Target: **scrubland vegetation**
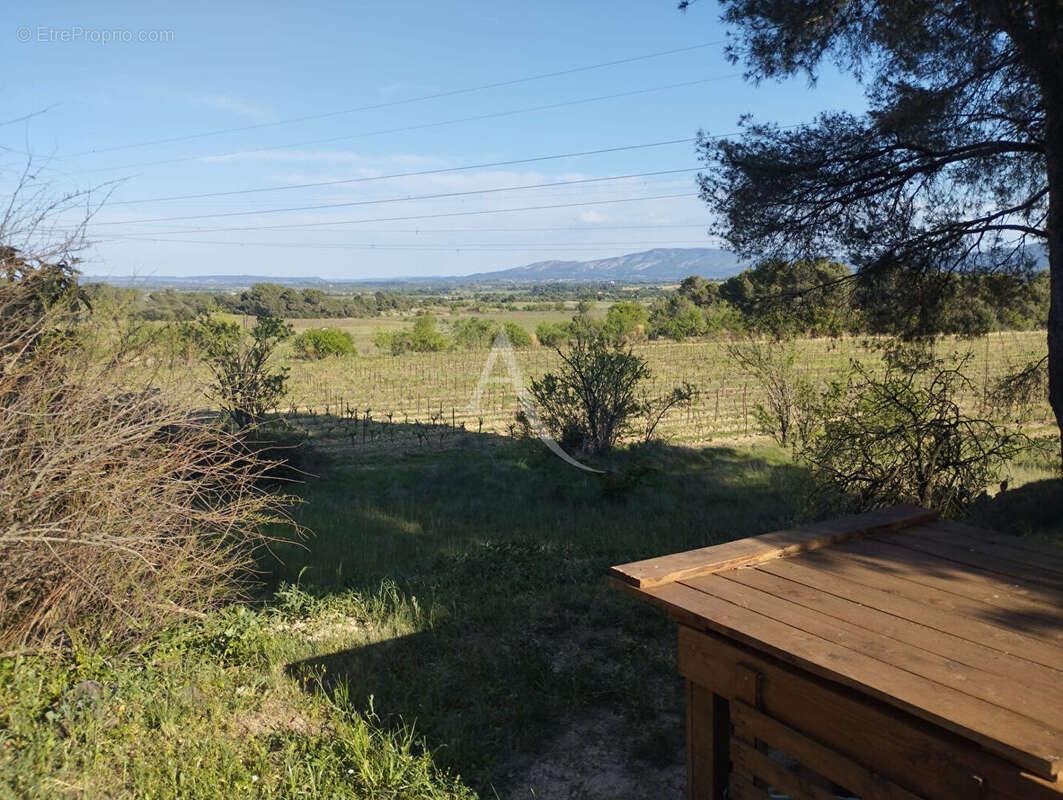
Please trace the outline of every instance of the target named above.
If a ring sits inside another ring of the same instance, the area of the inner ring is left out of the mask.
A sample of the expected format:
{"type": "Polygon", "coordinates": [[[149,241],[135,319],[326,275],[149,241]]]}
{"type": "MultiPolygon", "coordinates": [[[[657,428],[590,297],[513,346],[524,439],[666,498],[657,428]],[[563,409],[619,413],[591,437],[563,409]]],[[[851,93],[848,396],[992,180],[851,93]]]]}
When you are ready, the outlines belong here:
{"type": "Polygon", "coordinates": [[[79,285],[70,242],[39,255],[6,246],[0,257],[0,797],[173,798],[243,797],[452,798],[578,795],[590,777],[607,769],[616,797],[666,796],[681,786],[682,702],[670,625],[604,585],[609,565],[761,533],[810,518],[910,501],[1017,534],[1060,540],[1059,438],[1045,394],[1045,274],[950,275],[937,289],[945,301],[889,316],[872,298],[882,287],[852,280],[846,268],[830,261],[766,262],[718,284],[692,276],[676,287],[561,286],[346,295],[259,285],[238,296],[140,292],[79,285]],[[573,469],[537,440],[547,433],[591,471],[573,469]],[[483,371],[496,347],[506,348],[493,376],[483,371]],[[582,741],[606,742],[588,756],[582,741]]]}
{"type": "Polygon", "coordinates": [[[693,279],[658,301],[588,302],[492,317],[423,306],[398,315],[385,347],[366,341],[377,321],[252,319],[205,313],[185,322],[150,322],[120,304],[83,305],[70,274],[20,262],[2,283],[5,307],[20,307],[21,321],[5,326],[3,459],[4,647],[0,668],[2,792],[17,797],[214,797],[221,785],[234,797],[523,797],[556,789],[533,765],[546,759],[571,786],[595,769],[562,741],[574,731],[619,742],[611,769],[636,797],[648,774],[665,787],[681,773],[681,700],[668,624],[607,589],[601,577],[611,564],[763,532],[809,516],[911,498],[1024,534],[1051,536],[1059,522],[1043,511],[1055,501],[1050,419],[1042,388],[1020,398],[1003,379],[1041,355],[1043,335],[1018,331],[937,339],[933,347],[884,349],[884,337],[844,334],[830,339],[791,335],[772,324],[683,341],[650,337],[655,310],[702,289],[693,279]],[[520,421],[513,385],[489,383],[479,411],[467,406],[498,332],[504,331],[550,431],[602,475],[574,471],[545,450],[520,421]],[[56,295],[40,295],[49,274],[64,276],[56,295]]]}

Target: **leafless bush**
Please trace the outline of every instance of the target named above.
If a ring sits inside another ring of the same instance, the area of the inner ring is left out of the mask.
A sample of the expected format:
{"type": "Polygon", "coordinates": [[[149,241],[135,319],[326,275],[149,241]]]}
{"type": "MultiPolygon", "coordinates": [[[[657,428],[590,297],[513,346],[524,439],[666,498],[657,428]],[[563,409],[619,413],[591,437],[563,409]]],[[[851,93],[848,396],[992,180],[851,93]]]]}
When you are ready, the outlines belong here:
{"type": "MultiPolygon", "coordinates": [[[[56,642],[75,630],[87,638],[143,632],[178,614],[192,612],[233,595],[250,572],[252,549],[265,543],[263,524],[279,519],[285,498],[264,491],[260,478],[270,466],[217,426],[131,376],[118,358],[102,358],[77,335],[84,322],[69,254],[73,239],[44,253],[60,256],[54,264],[0,241],[0,623],[0,647],[56,642]]],[[[22,231],[35,220],[9,212],[7,221],[23,219],[22,231]]]]}
{"type": "Polygon", "coordinates": [[[800,444],[811,435],[812,417],[809,413],[809,407],[815,396],[814,387],[811,381],[800,373],[797,363],[797,349],[794,341],[770,341],[751,339],[730,345],[727,349],[728,356],[743,371],[755,379],[760,385],[762,400],[754,404],[753,413],[759,430],[775,439],[782,446],[800,444]]]}
{"type": "MultiPolygon", "coordinates": [[[[150,389],[130,389],[113,363],[101,364],[64,340],[50,340],[47,324],[38,324],[27,348],[25,336],[0,342],[0,561],[0,645],[55,639],[69,628],[120,633],[146,629],[185,609],[198,609],[231,595],[247,572],[253,547],[264,543],[261,525],[276,516],[284,499],[261,490],[259,480],[269,465],[249,455],[235,438],[150,389]]],[[[23,282],[0,282],[0,307],[29,288],[23,282]]]]}
{"type": "Polygon", "coordinates": [[[822,420],[815,434],[797,448],[796,458],[810,469],[820,489],[816,500],[840,501],[862,511],[912,501],[953,516],[982,494],[1009,461],[1032,446],[1028,436],[966,413],[956,399],[972,385],[964,373],[969,357],[952,364],[919,347],[891,346],[885,350],[882,371],[872,371],[860,363],[854,363],[846,380],[834,384],[823,396],[819,414],[822,420]]]}

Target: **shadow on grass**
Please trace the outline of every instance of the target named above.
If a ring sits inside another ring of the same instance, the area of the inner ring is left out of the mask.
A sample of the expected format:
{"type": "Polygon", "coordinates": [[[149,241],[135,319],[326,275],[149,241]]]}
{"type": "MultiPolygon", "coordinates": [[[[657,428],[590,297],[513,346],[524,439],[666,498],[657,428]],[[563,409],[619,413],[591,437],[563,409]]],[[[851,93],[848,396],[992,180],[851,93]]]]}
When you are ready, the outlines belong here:
{"type": "Polygon", "coordinates": [[[413,723],[440,760],[490,797],[490,787],[513,787],[515,758],[545,749],[568,717],[608,707],[632,721],[617,744],[634,760],[674,762],[682,746],[681,685],[675,673],[673,630],[663,615],[606,587],[603,575],[611,565],[786,527],[795,513],[788,500],[805,475],[776,450],[744,452],[729,448],[692,449],[655,445],[620,452],[607,467],[639,476],[619,497],[607,495],[599,479],[569,467],[533,444],[501,440],[482,445],[361,462],[334,462],[324,477],[306,486],[300,520],[317,533],[306,549],[287,552],[278,577],[299,575],[319,593],[344,588],[373,591],[385,579],[437,611],[426,630],[290,664],[288,673],[351,703],[358,712],[374,711],[387,724],[413,723]]]}
{"type": "Polygon", "coordinates": [[[976,504],[968,516],[971,523],[1006,533],[1018,535],[1031,535],[1043,540],[1052,540],[1063,545],[1063,479],[1047,479],[1028,483],[1016,488],[1001,492],[976,504]]]}

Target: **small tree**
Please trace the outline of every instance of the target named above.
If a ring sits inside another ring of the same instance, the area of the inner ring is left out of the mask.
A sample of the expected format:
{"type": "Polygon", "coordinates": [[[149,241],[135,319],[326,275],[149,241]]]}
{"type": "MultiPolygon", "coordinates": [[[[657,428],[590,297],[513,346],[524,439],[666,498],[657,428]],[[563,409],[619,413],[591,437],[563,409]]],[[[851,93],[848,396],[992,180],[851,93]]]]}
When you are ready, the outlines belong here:
{"type": "Polygon", "coordinates": [[[1027,436],[1004,429],[988,420],[971,416],[958,406],[957,394],[972,387],[962,371],[969,357],[951,365],[919,348],[893,348],[886,350],[884,371],[877,375],[859,363],[854,363],[846,380],[835,385],[827,408],[821,413],[822,428],[798,448],[796,457],[810,468],[822,488],[835,491],[861,511],[902,502],[913,502],[953,515],[982,493],[1011,458],[1031,446],[1027,436]]]}
{"type": "Polygon", "coordinates": [[[412,350],[419,352],[432,352],[446,349],[448,342],[446,336],[437,330],[437,322],[435,316],[431,314],[424,314],[417,317],[410,333],[409,345],[412,350]]]}
{"type": "Polygon", "coordinates": [[[620,341],[629,341],[640,338],[644,339],[649,319],[649,315],[645,307],[637,301],[621,301],[612,305],[607,312],[604,324],[604,330],[610,337],[620,341]]]}
{"type": "Polygon", "coordinates": [[[266,412],[275,405],[286,392],[287,368],[271,369],[268,362],[279,344],[293,334],[293,327],[276,317],[265,315],[258,317],[255,327],[246,332],[238,323],[207,316],[201,317],[187,329],[204,353],[205,362],[215,378],[209,394],[221,407],[239,429],[245,428],[262,420],[266,412]]]}
{"type": "Polygon", "coordinates": [[[532,381],[530,390],[545,425],[563,446],[598,454],[607,453],[632,426],[633,422],[643,411],[643,405],[637,394],[638,387],[650,374],[647,362],[620,343],[608,340],[605,336],[577,329],[567,351],[557,350],[563,363],[558,374],[548,373],[540,379],[532,381]]]}
{"type": "Polygon", "coordinates": [[[759,430],[775,439],[782,446],[803,442],[811,432],[814,417],[808,412],[814,399],[814,387],[810,380],[799,373],[797,366],[797,349],[793,342],[772,342],[751,339],[743,343],[730,345],[726,350],[732,361],[759,382],[763,400],[754,405],[753,413],[759,430]]]}
{"type": "Polygon", "coordinates": [[[541,322],[536,326],[535,333],[536,337],[542,345],[550,347],[556,347],[567,342],[570,336],[570,327],[566,324],[545,322],[541,322]]]}
{"type": "Polygon", "coordinates": [[[354,339],[348,331],[336,328],[311,328],[299,334],[294,341],[295,349],[308,359],[318,359],[333,356],[348,356],[356,354],[356,349],[354,339]]]}
{"type": "Polygon", "coordinates": [[[515,323],[507,321],[503,325],[503,329],[512,347],[520,349],[531,347],[533,343],[533,339],[526,329],[515,323]]]}

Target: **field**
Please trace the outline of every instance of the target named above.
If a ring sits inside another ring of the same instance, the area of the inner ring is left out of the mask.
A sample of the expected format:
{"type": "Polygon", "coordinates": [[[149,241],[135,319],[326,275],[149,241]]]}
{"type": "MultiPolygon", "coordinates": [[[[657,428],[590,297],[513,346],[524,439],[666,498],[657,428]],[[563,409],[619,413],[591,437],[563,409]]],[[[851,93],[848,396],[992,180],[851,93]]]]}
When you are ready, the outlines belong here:
{"type": "MultiPolygon", "coordinates": [[[[488,358],[489,351],[448,351],[390,356],[379,352],[352,358],[311,361],[290,356],[283,361],[291,369],[291,390],[285,411],[296,416],[319,439],[332,441],[329,446],[374,447],[400,438],[404,444],[424,425],[447,438],[463,431],[509,434],[518,402],[502,362],[496,364],[491,377],[508,381],[485,384],[479,410],[470,406],[488,358]]],[[[650,398],[661,395],[680,382],[689,381],[700,390],[692,406],[671,411],[657,430],[666,441],[691,445],[757,435],[752,410],[760,400],[757,381],[741,372],[727,356],[727,341],[706,340],[677,343],[658,341],[635,345],[635,351],[646,359],[654,375],[645,388],[650,398]]],[[[946,338],[937,343],[938,355],[971,354],[965,370],[974,385],[963,400],[970,409],[979,410],[985,389],[994,380],[1044,354],[1044,334],[1031,332],[1003,332],[975,339],[946,338]]],[[[867,339],[806,339],[797,343],[799,369],[820,384],[841,374],[852,359],[875,362],[880,356],[867,339]]],[[[514,351],[525,383],[557,367],[558,356],[551,348],[537,347],[514,351]]],[[[1052,423],[1047,402],[1036,410],[1034,433],[1052,423]]]]}
{"type": "MultiPolygon", "coordinates": [[[[615,468],[637,470],[640,480],[617,494],[600,478],[568,468],[536,441],[515,438],[508,429],[517,405],[511,385],[488,384],[482,416],[467,410],[489,350],[391,356],[377,353],[309,362],[284,351],[279,361],[290,368],[290,421],[310,431],[313,448],[300,456],[304,481],[290,486],[303,501],[292,513],[309,535],[261,554],[261,587],[248,599],[158,632],[136,647],[73,648],[72,653],[7,654],[0,662],[0,797],[167,798],[252,797],[392,798],[396,800],[580,798],[595,800],[680,796],[683,784],[683,691],[675,671],[673,628],[662,615],[607,588],[603,575],[614,564],[778,529],[808,515],[803,499],[808,474],[752,427],[758,388],[726,359],[725,341],[637,344],[655,373],[651,394],[688,379],[703,392],[694,406],[671,415],[663,429],[667,441],[625,448],[614,457],[615,468]]],[[[1012,489],[977,504],[970,518],[1011,532],[1059,537],[1051,458],[1032,455],[1011,466],[1012,489]]],[[[965,401],[977,407],[985,381],[1043,352],[1044,334],[1005,333],[970,341],[944,341],[940,352],[971,351],[975,390],[965,401]]],[[[801,360],[819,380],[839,373],[851,358],[877,357],[860,339],[801,341],[801,360]]],[[[518,350],[517,361],[528,380],[557,364],[549,348],[518,350]]]]}

